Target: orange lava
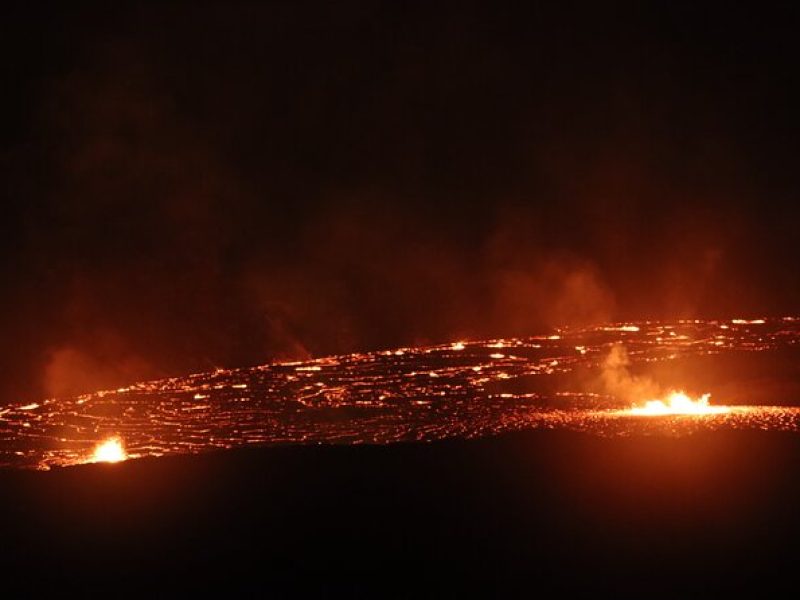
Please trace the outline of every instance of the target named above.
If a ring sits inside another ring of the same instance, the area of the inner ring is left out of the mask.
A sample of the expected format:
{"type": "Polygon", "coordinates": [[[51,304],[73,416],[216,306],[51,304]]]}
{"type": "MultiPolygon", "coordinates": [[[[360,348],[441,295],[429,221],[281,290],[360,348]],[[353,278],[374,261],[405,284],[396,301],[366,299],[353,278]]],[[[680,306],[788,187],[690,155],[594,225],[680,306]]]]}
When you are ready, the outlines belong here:
{"type": "Polygon", "coordinates": [[[103,462],[114,463],[126,460],[127,456],[125,449],[120,438],[114,437],[103,442],[96,447],[89,462],[103,462]]]}
{"type": "Polygon", "coordinates": [[[730,412],[730,408],[726,406],[713,406],[709,404],[710,394],[703,394],[699,399],[695,400],[682,391],[674,391],[669,394],[665,400],[649,400],[642,406],[634,406],[628,412],[633,415],[643,416],[686,415],[698,415],[721,414],[730,412]]]}

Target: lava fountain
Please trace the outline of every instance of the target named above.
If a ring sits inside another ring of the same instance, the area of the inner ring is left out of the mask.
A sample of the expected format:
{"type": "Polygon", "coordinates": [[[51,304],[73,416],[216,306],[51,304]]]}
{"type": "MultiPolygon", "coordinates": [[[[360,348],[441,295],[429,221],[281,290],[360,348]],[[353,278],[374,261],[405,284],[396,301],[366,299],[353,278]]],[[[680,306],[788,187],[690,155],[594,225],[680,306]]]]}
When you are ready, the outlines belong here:
{"type": "Polygon", "coordinates": [[[120,438],[115,437],[104,441],[97,446],[88,462],[103,462],[114,463],[123,461],[128,458],[122,442],[120,438]]]}
{"type": "Polygon", "coordinates": [[[709,415],[729,413],[731,409],[726,406],[713,406],[709,404],[710,393],[704,394],[699,398],[695,400],[682,391],[672,391],[665,400],[656,399],[647,401],[643,406],[634,406],[629,410],[629,414],[639,416],[693,415],[709,415]]]}

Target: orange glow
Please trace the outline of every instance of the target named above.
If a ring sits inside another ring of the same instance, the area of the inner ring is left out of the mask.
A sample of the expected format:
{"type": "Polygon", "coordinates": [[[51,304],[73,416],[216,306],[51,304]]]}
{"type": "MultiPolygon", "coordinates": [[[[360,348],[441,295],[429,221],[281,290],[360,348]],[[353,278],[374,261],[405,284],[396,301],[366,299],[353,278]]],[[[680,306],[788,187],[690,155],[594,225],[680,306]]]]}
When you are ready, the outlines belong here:
{"type": "Polygon", "coordinates": [[[630,414],[642,416],[687,415],[697,415],[720,414],[731,412],[728,406],[713,406],[709,404],[710,394],[703,394],[699,399],[694,400],[682,391],[670,392],[666,400],[649,400],[642,406],[636,406],[630,409],[630,414]]]}
{"type": "MultiPolygon", "coordinates": [[[[720,406],[725,400],[700,396],[709,389],[676,387],[690,384],[680,379],[682,365],[669,369],[669,361],[708,361],[709,369],[731,368],[759,353],[759,362],[774,356],[777,364],[794,365],[791,352],[800,345],[800,317],[749,319],[765,323],[734,323],[730,320],[636,321],[566,328],[547,334],[486,340],[463,338],[440,343],[222,370],[136,383],[75,397],[28,400],[0,406],[0,468],[47,468],[248,447],[294,444],[429,442],[447,438],[471,438],[527,429],[565,429],[607,436],[638,434],[683,435],[705,430],[763,430],[800,432],[800,405],[772,406],[742,404],[745,398],[762,399],[783,391],[770,379],[761,391],[747,370],[747,390],[738,390],[735,406],[720,406]],[[655,374],[668,378],[663,383],[654,379],[655,374]]],[[[727,389],[742,379],[734,372],[727,389]]]]}
{"type": "Polygon", "coordinates": [[[114,463],[126,460],[127,456],[121,438],[115,437],[103,442],[96,447],[89,462],[105,462],[114,463]]]}

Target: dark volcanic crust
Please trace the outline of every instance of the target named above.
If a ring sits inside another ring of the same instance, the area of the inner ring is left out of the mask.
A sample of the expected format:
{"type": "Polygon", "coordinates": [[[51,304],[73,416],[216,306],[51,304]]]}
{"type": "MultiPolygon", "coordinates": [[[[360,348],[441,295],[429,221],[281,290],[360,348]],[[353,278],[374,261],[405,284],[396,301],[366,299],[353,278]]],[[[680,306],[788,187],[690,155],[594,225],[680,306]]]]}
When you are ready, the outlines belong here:
{"type": "Polygon", "coordinates": [[[89,591],[105,595],[199,593],[215,588],[228,593],[251,591],[268,597],[333,595],[386,596],[450,596],[458,592],[502,595],[518,587],[529,597],[544,592],[608,592],[626,596],[703,595],[713,592],[758,590],[792,581],[800,520],[796,508],[800,503],[800,438],[796,434],[736,431],[707,432],[681,438],[655,437],[604,438],[575,432],[529,431],[489,439],[381,446],[304,446],[249,449],[59,469],[48,472],[0,471],[1,572],[4,589],[31,593],[89,591]]]}

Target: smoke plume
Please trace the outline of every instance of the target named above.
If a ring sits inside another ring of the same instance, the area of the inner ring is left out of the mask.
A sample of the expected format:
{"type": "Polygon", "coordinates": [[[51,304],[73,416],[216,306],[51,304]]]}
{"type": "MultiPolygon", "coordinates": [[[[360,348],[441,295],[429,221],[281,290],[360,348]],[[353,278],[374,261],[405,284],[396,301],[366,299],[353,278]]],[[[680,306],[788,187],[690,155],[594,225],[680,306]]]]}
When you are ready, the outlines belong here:
{"type": "Polygon", "coordinates": [[[661,390],[659,385],[649,377],[633,374],[629,371],[630,361],[627,351],[623,345],[617,344],[612,347],[604,362],[601,377],[605,391],[619,400],[629,403],[640,403],[645,400],[657,398],[661,396],[661,390]]]}

